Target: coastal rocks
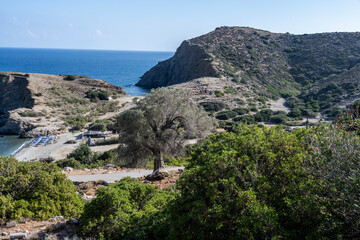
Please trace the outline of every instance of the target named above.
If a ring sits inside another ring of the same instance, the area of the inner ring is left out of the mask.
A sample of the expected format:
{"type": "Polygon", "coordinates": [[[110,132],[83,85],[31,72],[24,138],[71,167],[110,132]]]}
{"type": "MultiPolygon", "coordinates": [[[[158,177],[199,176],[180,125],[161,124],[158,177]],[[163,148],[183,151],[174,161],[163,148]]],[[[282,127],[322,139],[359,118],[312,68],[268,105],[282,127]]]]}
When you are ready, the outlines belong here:
{"type": "Polygon", "coordinates": [[[217,76],[217,72],[212,61],[212,57],[202,48],[197,45],[191,44],[191,41],[184,41],[178,49],[173,57],[165,61],[160,62],[154,67],[148,71],[142,76],[140,81],[135,85],[148,89],[172,85],[189,81],[196,78],[205,77],[213,77],[217,76]]]}
{"type": "Polygon", "coordinates": [[[28,75],[24,74],[16,73],[11,74],[5,73],[0,73],[0,109],[2,112],[11,110],[19,108],[32,108],[34,105],[34,99],[29,88],[29,82],[28,75]]]}
{"type": "MultiPolygon", "coordinates": [[[[0,128],[0,132],[1,134],[16,135],[22,135],[29,131],[33,130],[35,126],[25,120],[24,120],[17,118],[11,118],[11,114],[7,115],[9,116],[0,128]]],[[[27,137],[30,137],[37,136],[32,134],[27,137]]]]}

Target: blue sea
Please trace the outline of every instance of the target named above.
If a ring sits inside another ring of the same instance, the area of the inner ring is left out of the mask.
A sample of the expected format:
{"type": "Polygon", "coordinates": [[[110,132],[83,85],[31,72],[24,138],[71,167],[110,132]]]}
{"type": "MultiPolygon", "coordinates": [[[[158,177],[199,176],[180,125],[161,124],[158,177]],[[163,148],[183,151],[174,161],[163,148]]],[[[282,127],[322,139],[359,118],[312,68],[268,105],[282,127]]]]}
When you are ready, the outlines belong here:
{"type": "MultiPolygon", "coordinates": [[[[114,85],[120,86],[130,95],[141,96],[149,91],[135,86],[141,76],[160,61],[170,58],[175,52],[156,52],[134,51],[96,50],[51,49],[10,48],[0,48],[0,71],[18,71],[26,73],[60,74],[83,75],[93,78],[104,80],[114,85]]],[[[9,155],[24,143],[23,139],[18,140],[13,136],[0,137],[0,155],[9,155]]]]}

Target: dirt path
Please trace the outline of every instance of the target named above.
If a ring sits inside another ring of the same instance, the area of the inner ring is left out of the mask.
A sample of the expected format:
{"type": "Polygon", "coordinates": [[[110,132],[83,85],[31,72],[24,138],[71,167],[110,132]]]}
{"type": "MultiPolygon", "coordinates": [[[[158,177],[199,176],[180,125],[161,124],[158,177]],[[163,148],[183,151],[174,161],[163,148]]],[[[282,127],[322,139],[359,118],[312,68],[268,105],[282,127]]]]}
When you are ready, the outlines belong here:
{"type": "MultiPolygon", "coordinates": [[[[82,182],[93,181],[103,180],[109,183],[112,183],[125,177],[130,177],[137,178],[151,174],[154,170],[149,170],[141,169],[143,170],[130,171],[126,171],[104,174],[106,173],[100,174],[79,175],[69,175],[68,178],[72,181],[82,182]]],[[[179,169],[184,169],[184,167],[167,167],[166,170],[169,171],[175,171],[179,169]]]]}

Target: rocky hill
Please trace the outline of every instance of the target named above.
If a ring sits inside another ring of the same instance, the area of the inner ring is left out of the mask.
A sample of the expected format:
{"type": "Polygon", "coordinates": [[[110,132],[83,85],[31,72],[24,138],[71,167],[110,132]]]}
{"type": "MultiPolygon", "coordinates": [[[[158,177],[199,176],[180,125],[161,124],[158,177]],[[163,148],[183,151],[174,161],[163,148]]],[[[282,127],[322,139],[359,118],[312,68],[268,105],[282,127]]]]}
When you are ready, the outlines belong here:
{"type": "Polygon", "coordinates": [[[0,134],[19,134],[26,137],[32,137],[40,134],[53,133],[64,131],[71,127],[71,119],[81,116],[91,116],[92,119],[100,115],[99,108],[104,110],[105,106],[116,105],[119,103],[111,100],[126,94],[122,88],[110,84],[104,81],[82,76],[65,75],[27,74],[16,72],[0,72],[0,134]],[[106,95],[102,100],[96,98],[99,93],[106,95]]]}
{"type": "Polygon", "coordinates": [[[161,62],[143,75],[137,85],[146,88],[154,88],[187,82],[195,79],[212,77],[224,82],[230,80],[234,83],[233,87],[239,91],[237,98],[241,97],[241,91],[253,97],[263,97],[269,100],[281,97],[295,99],[298,105],[287,104],[292,108],[298,108],[302,110],[310,110],[315,112],[328,110],[336,105],[342,105],[342,101],[358,95],[358,86],[360,78],[360,33],[328,33],[296,35],[275,33],[251,28],[235,27],[220,27],[209,33],[183,42],[172,58],[161,62]]]}

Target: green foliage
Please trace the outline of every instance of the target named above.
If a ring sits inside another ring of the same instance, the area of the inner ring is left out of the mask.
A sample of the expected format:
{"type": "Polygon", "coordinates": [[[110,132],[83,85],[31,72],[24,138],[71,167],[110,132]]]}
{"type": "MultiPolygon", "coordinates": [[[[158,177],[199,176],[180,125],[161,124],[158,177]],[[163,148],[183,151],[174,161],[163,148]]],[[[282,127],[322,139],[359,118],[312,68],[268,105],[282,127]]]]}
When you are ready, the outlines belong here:
{"type": "Polygon", "coordinates": [[[236,89],[231,86],[224,86],[224,93],[229,94],[236,95],[238,93],[236,89]]]}
{"type": "Polygon", "coordinates": [[[360,135],[360,101],[356,101],[351,105],[349,106],[349,110],[342,113],[343,114],[338,115],[336,119],[335,118],[335,123],[339,128],[344,130],[348,132],[353,132],[359,135],[360,135]]]}
{"type": "Polygon", "coordinates": [[[249,113],[249,110],[246,108],[236,108],[231,111],[233,111],[237,113],[239,115],[243,115],[249,113]]]}
{"type": "Polygon", "coordinates": [[[216,114],[216,118],[220,120],[227,120],[237,116],[237,113],[234,111],[222,111],[216,114]]]}
{"type": "Polygon", "coordinates": [[[65,80],[72,81],[76,80],[76,76],[74,75],[66,75],[64,79],[65,80]]]}
{"type": "MultiPolygon", "coordinates": [[[[62,105],[69,104],[77,104],[82,105],[89,104],[89,100],[77,95],[77,94],[71,91],[64,88],[55,87],[51,87],[49,90],[55,95],[59,96],[60,97],[62,102],[61,102],[56,105],[64,106],[62,105]]],[[[54,103],[49,102],[48,104],[50,105],[54,103]]]]}
{"type": "Polygon", "coordinates": [[[154,157],[154,171],[157,171],[164,166],[163,155],[173,156],[182,155],[184,148],[184,139],[200,137],[212,128],[212,122],[208,117],[205,111],[192,101],[193,96],[189,91],[175,89],[159,88],[155,90],[152,90],[150,94],[138,102],[136,108],[132,110],[124,112],[118,116],[116,124],[118,128],[120,145],[119,146],[119,161],[123,164],[131,166],[135,166],[144,164],[144,162],[148,162],[151,157],[154,157]]]}
{"type": "Polygon", "coordinates": [[[15,159],[10,157],[0,157],[0,219],[7,220],[19,219],[22,217],[43,220],[56,216],[63,216],[67,218],[77,217],[82,211],[84,203],[79,195],[75,193],[75,187],[60,170],[55,164],[43,162],[19,162],[15,159]]]}
{"type": "Polygon", "coordinates": [[[108,145],[115,144],[119,143],[119,139],[117,138],[109,138],[111,139],[107,139],[97,140],[95,143],[95,145],[108,145]]]}
{"type": "Polygon", "coordinates": [[[256,106],[251,106],[250,109],[250,111],[255,112],[259,111],[258,110],[256,106]]]}
{"type": "Polygon", "coordinates": [[[71,126],[73,130],[77,131],[80,130],[84,129],[87,122],[90,122],[92,120],[91,116],[86,116],[78,115],[76,116],[72,116],[65,118],[65,122],[66,124],[71,126]]]}
{"type": "Polygon", "coordinates": [[[214,92],[216,97],[221,97],[225,95],[223,92],[219,90],[215,90],[215,92],[214,92]]]}
{"type": "Polygon", "coordinates": [[[76,149],[71,153],[67,156],[67,158],[56,162],[56,165],[62,168],[67,167],[71,167],[75,169],[94,168],[102,167],[108,164],[116,164],[118,156],[117,155],[117,150],[113,149],[106,151],[100,155],[96,152],[92,152],[90,148],[85,144],[81,144],[79,148],[76,149]]]}
{"type": "Polygon", "coordinates": [[[288,117],[287,117],[285,112],[279,111],[277,112],[275,112],[270,118],[270,122],[277,124],[284,124],[288,119],[288,117]]]}
{"type": "Polygon", "coordinates": [[[254,115],[242,115],[244,116],[240,116],[233,118],[234,123],[235,122],[239,122],[247,124],[252,124],[256,123],[254,115]]]}
{"type": "Polygon", "coordinates": [[[104,90],[90,90],[86,93],[86,97],[90,99],[91,102],[96,102],[100,100],[108,100],[110,95],[110,93],[104,90]]]}
{"type": "Polygon", "coordinates": [[[201,102],[200,104],[204,109],[204,110],[208,112],[213,111],[215,111],[216,112],[221,110],[225,108],[226,106],[226,104],[222,102],[201,102]]]}
{"type": "Polygon", "coordinates": [[[295,108],[291,110],[287,115],[287,116],[295,118],[301,117],[302,113],[298,108],[295,108]]]}
{"type": "Polygon", "coordinates": [[[173,158],[168,158],[164,160],[165,164],[168,166],[186,166],[188,164],[189,158],[187,157],[171,157],[173,158]]]}
{"type": "Polygon", "coordinates": [[[239,105],[245,105],[245,102],[242,100],[238,98],[235,98],[234,101],[239,105]]]}
{"type": "MultiPolygon", "coordinates": [[[[148,219],[164,208],[167,203],[174,198],[174,193],[170,191],[160,190],[151,185],[145,185],[136,179],[132,179],[127,177],[112,185],[97,190],[97,198],[87,205],[80,219],[79,231],[83,237],[90,237],[98,239],[147,239],[142,235],[146,235],[147,230],[139,228],[139,225],[145,224],[144,219],[148,219]]],[[[153,226],[153,221],[149,222],[153,226]]],[[[160,219],[155,220],[160,222],[160,219]]]]}
{"type": "Polygon", "coordinates": [[[256,122],[266,122],[270,121],[271,116],[273,116],[274,112],[272,110],[268,109],[264,110],[262,110],[254,115],[254,117],[256,122]]]}
{"type": "Polygon", "coordinates": [[[301,165],[307,151],[303,132],[299,131],[292,133],[288,133],[279,128],[263,129],[256,127],[249,128],[242,126],[237,133],[227,133],[211,136],[206,143],[195,150],[189,165],[178,184],[181,195],[172,206],[170,221],[170,239],[193,239],[193,235],[200,239],[260,239],[273,238],[300,239],[306,236],[317,236],[316,231],[322,216],[319,204],[322,200],[318,196],[312,179],[307,175],[307,170],[301,165]]]}
{"type": "Polygon", "coordinates": [[[22,112],[19,112],[19,115],[23,117],[37,117],[44,116],[44,114],[43,113],[30,110],[26,110],[22,112]]]}

